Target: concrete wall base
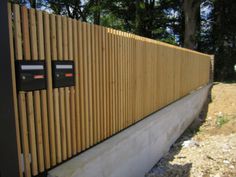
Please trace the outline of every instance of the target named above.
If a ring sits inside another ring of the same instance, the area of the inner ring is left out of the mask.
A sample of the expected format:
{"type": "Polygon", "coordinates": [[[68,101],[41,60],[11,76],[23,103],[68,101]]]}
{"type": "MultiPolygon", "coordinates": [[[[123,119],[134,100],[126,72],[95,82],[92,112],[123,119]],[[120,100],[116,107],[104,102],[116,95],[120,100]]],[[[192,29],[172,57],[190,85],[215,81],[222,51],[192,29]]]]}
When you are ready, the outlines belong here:
{"type": "Polygon", "coordinates": [[[207,97],[210,86],[210,84],[198,90],[176,102],[153,114],[142,121],[87,151],[67,162],[50,171],[48,175],[50,177],[143,177],[155,164],[164,154],[168,152],[170,147],[199,114],[207,97]]]}

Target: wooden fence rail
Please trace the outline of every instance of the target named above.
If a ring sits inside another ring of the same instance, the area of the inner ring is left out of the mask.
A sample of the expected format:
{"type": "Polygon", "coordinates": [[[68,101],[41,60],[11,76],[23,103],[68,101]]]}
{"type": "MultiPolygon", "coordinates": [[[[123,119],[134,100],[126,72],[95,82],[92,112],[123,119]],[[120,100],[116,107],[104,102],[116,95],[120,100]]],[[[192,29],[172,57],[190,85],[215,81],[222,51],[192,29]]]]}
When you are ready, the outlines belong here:
{"type": "Polygon", "coordinates": [[[142,119],[154,112],[209,82],[210,56],[142,37],[136,35],[78,21],[15,5],[9,4],[9,16],[11,51],[16,121],[20,172],[19,177],[28,177],[35,176],[74,156],[105,139],[142,119]],[[39,60],[46,61],[47,73],[47,90],[24,92],[16,90],[15,67],[13,63],[17,60],[39,60]],[[75,63],[75,86],[63,88],[52,88],[52,61],[71,60],[75,63]],[[21,153],[24,157],[22,162],[21,153]]]}

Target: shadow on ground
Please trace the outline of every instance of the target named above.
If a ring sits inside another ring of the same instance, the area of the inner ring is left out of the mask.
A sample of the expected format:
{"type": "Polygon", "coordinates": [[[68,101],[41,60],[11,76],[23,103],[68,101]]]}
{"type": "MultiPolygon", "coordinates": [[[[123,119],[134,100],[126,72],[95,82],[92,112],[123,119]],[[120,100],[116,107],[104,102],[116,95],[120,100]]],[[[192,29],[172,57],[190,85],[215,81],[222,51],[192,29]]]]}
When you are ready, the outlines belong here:
{"type": "Polygon", "coordinates": [[[168,164],[168,167],[163,167],[159,166],[155,168],[155,167],[150,171],[148,175],[145,176],[148,177],[189,177],[191,168],[192,167],[192,163],[188,163],[184,165],[179,165],[173,164],[175,165],[168,164]],[[165,169],[168,168],[168,170],[165,169]]]}
{"type": "Polygon", "coordinates": [[[206,99],[204,104],[202,108],[202,110],[198,116],[199,117],[196,117],[192,124],[189,127],[177,141],[178,141],[184,137],[185,136],[189,137],[190,140],[195,134],[195,133],[199,131],[199,130],[203,123],[204,124],[207,117],[207,116],[209,105],[212,101],[212,95],[211,93],[213,86],[219,84],[217,83],[213,83],[211,87],[209,89],[207,99],[206,99]]]}
{"type": "MultiPolygon", "coordinates": [[[[211,92],[213,85],[215,85],[218,83],[214,83],[210,89],[209,88],[208,96],[202,108],[202,110],[198,117],[197,117],[189,127],[171,147],[169,152],[160,160],[157,163],[149,172],[149,173],[144,176],[147,177],[189,177],[192,166],[192,163],[187,163],[183,165],[171,164],[175,157],[179,153],[182,148],[182,143],[185,141],[189,140],[197,133],[204,122],[205,122],[208,110],[209,103],[213,102],[212,101],[211,92]]],[[[185,158],[187,157],[181,156],[176,157],[179,158],[185,158]]]]}

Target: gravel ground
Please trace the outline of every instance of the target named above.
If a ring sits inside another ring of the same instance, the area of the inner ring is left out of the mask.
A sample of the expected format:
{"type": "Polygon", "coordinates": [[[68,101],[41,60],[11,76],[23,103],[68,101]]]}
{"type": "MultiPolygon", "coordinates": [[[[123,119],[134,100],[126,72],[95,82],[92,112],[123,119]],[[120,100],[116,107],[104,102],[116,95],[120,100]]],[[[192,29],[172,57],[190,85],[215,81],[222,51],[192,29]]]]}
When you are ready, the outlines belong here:
{"type": "Polygon", "coordinates": [[[177,141],[171,148],[169,153],[164,156],[145,177],[220,177],[236,177],[236,84],[231,84],[215,83],[212,89],[208,104],[204,108],[200,116],[184,134],[177,141]]]}

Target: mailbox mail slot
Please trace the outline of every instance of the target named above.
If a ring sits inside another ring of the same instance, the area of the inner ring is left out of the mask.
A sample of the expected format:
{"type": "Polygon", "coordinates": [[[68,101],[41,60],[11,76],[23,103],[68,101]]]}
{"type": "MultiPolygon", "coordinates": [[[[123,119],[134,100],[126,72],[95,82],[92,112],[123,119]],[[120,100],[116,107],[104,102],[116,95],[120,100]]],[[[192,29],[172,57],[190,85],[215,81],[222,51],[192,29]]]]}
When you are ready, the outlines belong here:
{"type": "Polygon", "coordinates": [[[65,87],[73,86],[75,85],[74,72],[74,62],[72,61],[53,61],[52,65],[53,79],[53,84],[54,88],[65,87]]]}
{"type": "Polygon", "coordinates": [[[46,79],[45,62],[43,61],[27,61],[17,60],[16,63],[16,77],[17,87],[18,91],[30,91],[46,89],[46,79]]]}

